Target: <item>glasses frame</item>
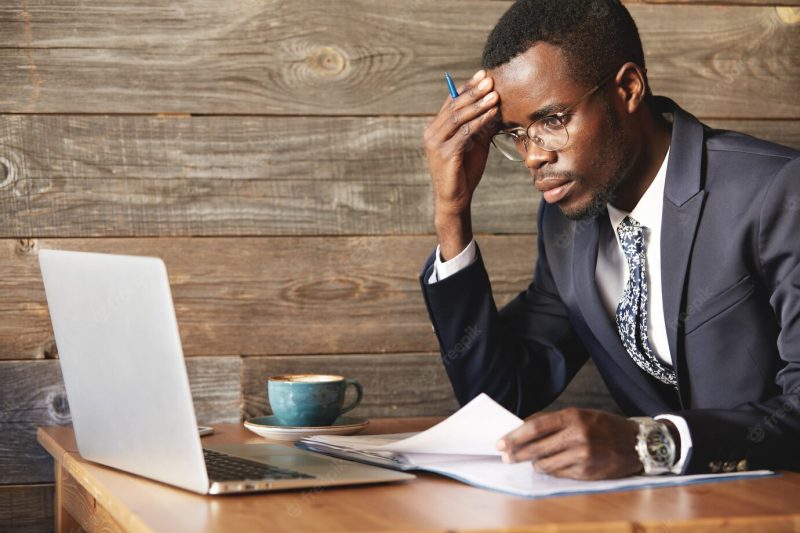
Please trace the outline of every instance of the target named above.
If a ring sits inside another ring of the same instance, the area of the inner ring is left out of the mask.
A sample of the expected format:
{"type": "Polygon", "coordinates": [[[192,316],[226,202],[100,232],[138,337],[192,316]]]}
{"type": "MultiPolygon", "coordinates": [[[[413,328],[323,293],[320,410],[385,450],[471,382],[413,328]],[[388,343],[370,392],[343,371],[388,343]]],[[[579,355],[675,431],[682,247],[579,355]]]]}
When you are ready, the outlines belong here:
{"type": "Polygon", "coordinates": [[[538,119],[532,122],[525,128],[516,128],[513,130],[500,131],[492,137],[492,143],[499,152],[512,161],[522,162],[526,159],[519,154],[518,149],[516,157],[509,154],[495,143],[495,138],[499,135],[508,135],[517,142],[516,138],[520,130],[524,130],[524,137],[522,141],[526,152],[529,148],[529,142],[533,142],[537,146],[544,151],[553,152],[563,149],[569,142],[569,132],[564,122],[564,118],[579,105],[615,77],[616,71],[605,77],[596,85],[584,94],[576,101],[560,111],[538,119]],[[531,130],[535,125],[544,121],[553,119],[558,120],[564,130],[566,137],[564,143],[557,147],[547,147],[531,140],[536,136],[531,134],[531,130]]]}

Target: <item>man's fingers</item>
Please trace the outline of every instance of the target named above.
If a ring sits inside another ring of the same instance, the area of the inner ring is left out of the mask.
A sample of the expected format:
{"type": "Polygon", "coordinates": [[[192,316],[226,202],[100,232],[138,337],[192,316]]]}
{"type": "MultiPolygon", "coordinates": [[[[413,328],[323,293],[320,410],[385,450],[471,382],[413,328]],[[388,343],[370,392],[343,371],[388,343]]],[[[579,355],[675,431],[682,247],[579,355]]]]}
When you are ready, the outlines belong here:
{"type": "Polygon", "coordinates": [[[503,460],[510,463],[526,461],[537,461],[552,456],[560,454],[567,450],[572,443],[564,438],[565,432],[562,431],[550,434],[509,450],[504,453],[503,460]]]}
{"type": "Polygon", "coordinates": [[[485,78],[476,84],[465,86],[464,91],[456,98],[451,100],[450,104],[445,111],[457,111],[477,106],[474,105],[479,102],[492,92],[494,87],[492,78],[485,78]]]}
{"type": "Polygon", "coordinates": [[[498,441],[497,448],[502,451],[511,451],[530,442],[541,438],[558,431],[564,427],[562,419],[559,415],[559,411],[555,413],[546,413],[538,414],[527,419],[523,425],[507,434],[498,441]]]}
{"type": "Polygon", "coordinates": [[[492,90],[492,78],[484,78],[475,89],[470,89],[455,99],[451,99],[437,116],[430,130],[430,135],[435,143],[443,143],[454,137],[463,126],[498,104],[499,98],[496,92],[492,90]],[[482,87],[480,83],[486,83],[482,87]]]}
{"type": "Polygon", "coordinates": [[[495,134],[499,131],[500,127],[501,119],[498,107],[495,105],[479,116],[474,120],[478,122],[480,127],[478,133],[482,141],[487,142],[488,143],[495,134]]]}
{"type": "Polygon", "coordinates": [[[533,467],[537,472],[549,475],[553,475],[559,477],[565,477],[563,474],[583,460],[583,455],[579,448],[570,448],[558,453],[533,461],[533,467]]]}
{"type": "Polygon", "coordinates": [[[568,479],[585,480],[596,479],[589,476],[583,466],[577,462],[562,469],[556,470],[547,474],[555,477],[568,479]]]}
{"type": "Polygon", "coordinates": [[[576,479],[606,479],[627,476],[641,471],[641,466],[633,445],[637,428],[636,423],[619,416],[599,411],[570,408],[553,413],[539,414],[528,419],[523,426],[505,436],[497,445],[504,453],[504,459],[512,461],[532,460],[534,468],[539,472],[554,476],[576,479]]]}
{"type": "Polygon", "coordinates": [[[580,429],[576,426],[565,422],[565,418],[561,417],[560,422],[556,420],[555,424],[561,424],[554,431],[548,432],[554,427],[546,424],[553,424],[551,420],[544,420],[545,424],[539,424],[543,434],[535,438],[506,451],[503,458],[508,462],[536,461],[563,453],[569,450],[580,449],[585,450],[586,441],[580,429]]]}
{"type": "Polygon", "coordinates": [[[462,127],[481,115],[493,107],[496,107],[498,100],[498,96],[496,92],[490,91],[480,98],[467,105],[446,111],[443,116],[439,131],[440,138],[444,142],[455,136],[460,131],[462,127]]]}
{"type": "MultiPolygon", "coordinates": [[[[481,81],[486,77],[486,70],[481,70],[474,74],[472,78],[457,88],[457,92],[459,93],[459,97],[461,96],[471,88],[476,86],[481,81]]],[[[454,100],[450,95],[444,101],[439,111],[440,113],[449,107],[454,100]]]]}
{"type": "Polygon", "coordinates": [[[476,142],[487,145],[493,133],[497,128],[496,123],[494,119],[497,115],[497,107],[489,109],[466,124],[462,124],[452,137],[445,142],[453,150],[459,152],[467,152],[473,147],[476,142]]]}
{"type": "Polygon", "coordinates": [[[498,128],[498,111],[497,106],[490,106],[475,112],[465,112],[466,116],[460,116],[457,123],[451,124],[436,133],[444,138],[434,140],[428,145],[434,147],[447,147],[447,153],[464,152],[469,151],[476,141],[485,145],[498,128]]]}

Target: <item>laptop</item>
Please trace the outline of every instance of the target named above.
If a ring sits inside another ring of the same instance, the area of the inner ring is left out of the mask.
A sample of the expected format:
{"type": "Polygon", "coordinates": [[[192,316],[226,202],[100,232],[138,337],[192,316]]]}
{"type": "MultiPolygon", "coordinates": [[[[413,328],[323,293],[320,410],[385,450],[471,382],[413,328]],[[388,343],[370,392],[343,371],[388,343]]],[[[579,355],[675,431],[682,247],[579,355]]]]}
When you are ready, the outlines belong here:
{"type": "Polygon", "coordinates": [[[202,446],[189,385],[165,264],[160,258],[52,250],[40,250],[39,261],[78,447],[85,459],[201,494],[222,494],[399,481],[413,479],[414,475],[333,458],[280,444],[267,443],[202,446]]]}

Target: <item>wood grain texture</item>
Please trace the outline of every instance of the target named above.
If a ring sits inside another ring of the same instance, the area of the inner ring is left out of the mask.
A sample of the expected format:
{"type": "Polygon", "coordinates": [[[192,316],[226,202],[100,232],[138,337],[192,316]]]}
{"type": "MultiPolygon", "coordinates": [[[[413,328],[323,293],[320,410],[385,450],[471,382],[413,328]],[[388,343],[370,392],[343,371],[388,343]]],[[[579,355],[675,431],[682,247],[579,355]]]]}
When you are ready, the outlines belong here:
{"type": "MultiPolygon", "coordinates": [[[[433,196],[421,144],[426,117],[320,118],[310,117],[193,117],[189,118],[66,116],[12,116],[0,122],[0,237],[27,237],[285,235],[318,234],[400,234],[433,232],[433,196]]],[[[529,233],[535,230],[535,216],[540,197],[524,167],[493,153],[473,209],[476,231],[492,233],[529,233]]]]}
{"type": "MultiPolygon", "coordinates": [[[[238,2],[233,6],[205,0],[174,6],[148,0],[96,3],[63,0],[5,4],[0,10],[5,29],[0,39],[0,67],[7,78],[0,86],[0,112],[95,113],[302,114],[328,115],[433,113],[445,98],[442,72],[449,69],[459,81],[467,78],[478,69],[484,39],[510,2],[471,0],[381,2],[377,0],[317,0],[238,2]]],[[[800,117],[800,93],[796,90],[800,74],[800,26],[771,6],[681,5],[633,4],[629,6],[642,34],[651,80],[656,92],[668,94],[698,113],[716,117],[800,117]]]]}
{"type": "Polygon", "coordinates": [[[127,531],[111,514],[103,505],[98,505],[97,500],[92,493],[70,474],[66,469],[62,467],[57,480],[58,501],[61,513],[67,513],[63,518],[64,522],[74,521],[83,530],[89,532],[102,532],[121,533],[127,531]]]}
{"type": "Polygon", "coordinates": [[[54,484],[32,484],[30,485],[0,485],[0,531],[12,531],[16,533],[47,533],[53,530],[54,518],[54,484]]]}
{"type": "Polygon", "coordinates": [[[744,133],[790,147],[800,150],[800,121],[788,120],[773,120],[769,121],[759,120],[738,120],[711,119],[702,121],[713,128],[730,130],[744,133]]]}
{"type": "MultiPolygon", "coordinates": [[[[66,506],[66,485],[73,480],[62,464],[62,459],[66,453],[53,454],[54,464],[55,489],[54,493],[55,507],[54,511],[55,517],[55,531],[58,533],[67,532],[80,532],[82,529],[79,522],[75,517],[71,515],[66,506]]],[[[48,442],[48,446],[43,445],[48,452],[52,454],[55,444],[54,442],[48,442]]],[[[37,440],[40,433],[37,429],[37,440]]],[[[69,427],[67,428],[58,428],[73,430],[69,427]]],[[[40,444],[44,441],[39,440],[40,444]]]]}
{"type": "Polygon", "coordinates": [[[37,426],[70,424],[71,419],[58,361],[17,362],[0,361],[0,436],[0,484],[53,482],[53,466],[51,458],[36,442],[35,434],[37,426]]]}
{"type": "MultiPolygon", "coordinates": [[[[0,359],[21,359],[53,357],[56,351],[37,259],[39,248],[50,248],[159,256],[166,261],[184,350],[186,356],[428,352],[438,350],[419,287],[417,271],[436,246],[432,236],[407,236],[403,237],[203,238],[45,240],[29,242],[23,248],[14,240],[0,241],[0,279],[14,281],[0,286],[0,359]]],[[[497,305],[502,305],[529,285],[535,262],[535,236],[478,236],[491,278],[497,305]]]]}
{"type": "MultiPolygon", "coordinates": [[[[359,118],[323,117],[196,117],[183,118],[20,115],[0,120],[0,237],[206,236],[265,235],[384,235],[432,232],[433,202],[430,179],[420,144],[427,117],[381,117],[359,118]]],[[[541,195],[532,185],[527,169],[493,152],[473,203],[474,231],[481,233],[529,233],[535,230],[535,218],[541,195]]],[[[752,121],[710,120],[712,126],[742,131],[800,149],[800,121],[752,121]]]]}
{"type": "MultiPolygon", "coordinates": [[[[36,442],[36,427],[47,425],[64,425],[72,423],[58,360],[42,361],[0,361],[0,484],[16,483],[53,482],[53,466],[49,455],[36,442]]],[[[223,357],[201,357],[187,359],[187,368],[198,421],[203,424],[240,421],[240,399],[239,358],[223,357]]]]}
{"type": "MultiPolygon", "coordinates": [[[[214,498],[203,497],[161,484],[91,464],[70,453],[62,453],[75,444],[68,428],[53,428],[63,436],[52,435],[55,449],[74,478],[96,498],[98,507],[105,507],[128,531],[138,531],[148,527],[157,531],[316,531],[328,533],[343,531],[417,531],[451,533],[464,531],[561,532],[653,532],[707,532],[796,531],[800,522],[800,474],[785,471],[780,476],[697,485],[679,486],[538,499],[526,499],[477,488],[432,474],[421,474],[412,482],[319,490],[293,491],[214,498]]],[[[365,433],[418,431],[433,424],[437,420],[415,418],[389,421],[376,420],[365,429],[365,433]]],[[[203,440],[208,444],[266,442],[238,425],[219,425],[217,433],[203,440]]],[[[51,428],[43,428],[40,433],[49,433],[51,428]]]]}
{"type": "Polygon", "coordinates": [[[670,7],[675,11],[668,14],[663,11],[667,6],[642,5],[640,11],[631,7],[642,37],[650,81],[655,93],[671,96],[683,107],[698,116],[721,118],[797,118],[800,107],[800,55],[793,50],[800,45],[800,25],[786,20],[785,13],[774,7],[716,6],[683,5],[670,7]],[[777,92],[765,87],[780,79],[777,92]],[[757,59],[762,53],[770,56],[763,61],[757,59]]]}
{"type": "Polygon", "coordinates": [[[241,368],[241,360],[237,357],[194,357],[186,359],[187,372],[198,424],[203,425],[240,422],[241,384],[240,378],[241,368]]]}

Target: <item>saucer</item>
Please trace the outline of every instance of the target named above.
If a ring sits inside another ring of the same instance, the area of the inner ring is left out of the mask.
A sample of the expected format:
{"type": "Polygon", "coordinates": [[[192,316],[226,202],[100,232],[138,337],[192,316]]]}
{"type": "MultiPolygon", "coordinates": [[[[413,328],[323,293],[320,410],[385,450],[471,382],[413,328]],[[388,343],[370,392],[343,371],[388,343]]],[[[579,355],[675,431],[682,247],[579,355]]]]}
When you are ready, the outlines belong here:
{"type": "Polygon", "coordinates": [[[343,416],[336,419],[332,425],[326,426],[310,426],[306,427],[292,426],[282,426],[274,415],[250,418],[244,422],[244,426],[249,430],[266,439],[281,441],[292,442],[314,435],[351,435],[359,432],[368,425],[369,421],[363,418],[343,416]]]}

